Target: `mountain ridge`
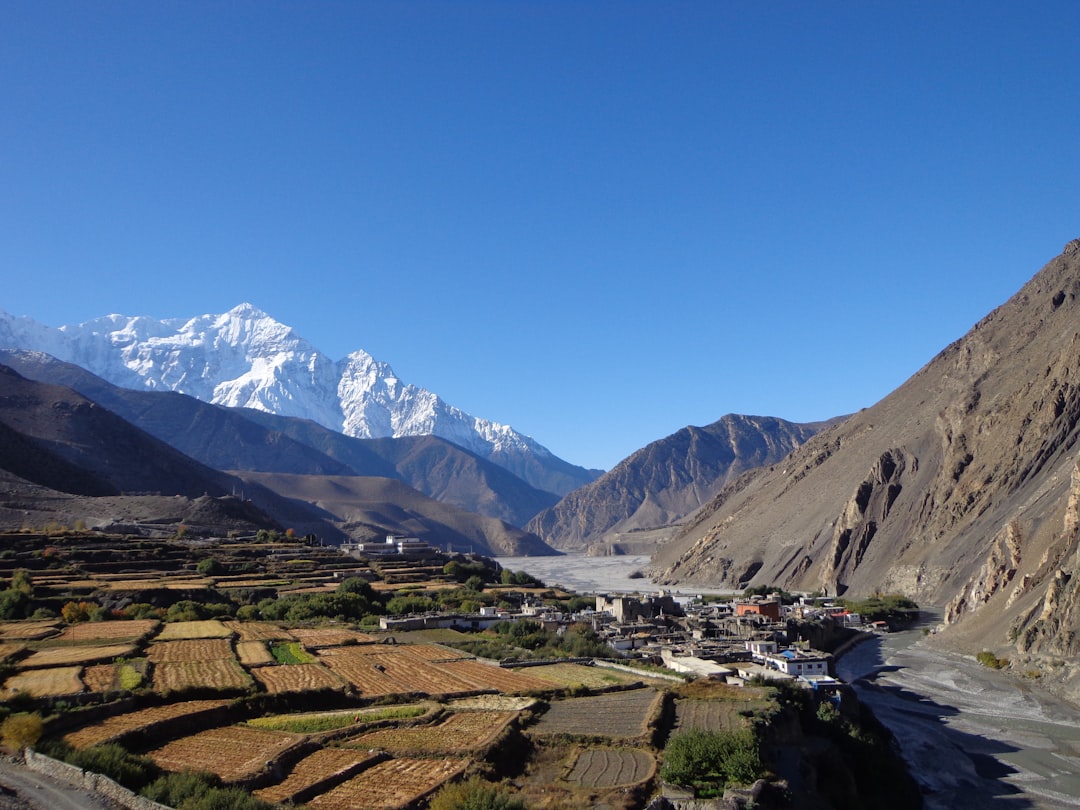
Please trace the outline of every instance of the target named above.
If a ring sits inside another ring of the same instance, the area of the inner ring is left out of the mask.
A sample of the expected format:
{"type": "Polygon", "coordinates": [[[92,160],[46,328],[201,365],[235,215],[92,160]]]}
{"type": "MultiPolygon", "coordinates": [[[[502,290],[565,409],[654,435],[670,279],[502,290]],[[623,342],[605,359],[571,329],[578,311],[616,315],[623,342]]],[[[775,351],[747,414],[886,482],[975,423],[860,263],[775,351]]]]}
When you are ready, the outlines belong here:
{"type": "Polygon", "coordinates": [[[434,393],[401,381],[389,365],[358,349],[335,363],[293,330],[246,302],[222,314],[160,320],[142,316],[109,315],[79,324],[53,328],[0,311],[0,348],[40,351],[80,366],[117,385],[130,388],[182,392],[211,403],[304,418],[349,436],[365,438],[437,435],[507,468],[537,488],[562,495],[594,479],[597,473],[561,460],[536,441],[502,424],[470,415],[446,403],[434,393]]]}

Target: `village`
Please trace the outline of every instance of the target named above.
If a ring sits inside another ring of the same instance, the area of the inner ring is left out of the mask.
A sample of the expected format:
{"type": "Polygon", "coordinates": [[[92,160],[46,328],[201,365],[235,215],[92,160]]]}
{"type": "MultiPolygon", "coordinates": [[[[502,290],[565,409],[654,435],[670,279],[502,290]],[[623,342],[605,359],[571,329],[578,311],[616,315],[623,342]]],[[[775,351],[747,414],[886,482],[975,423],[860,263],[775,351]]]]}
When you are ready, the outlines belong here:
{"type": "MultiPolygon", "coordinates": [[[[474,632],[485,630],[504,622],[528,620],[558,634],[575,625],[587,625],[621,657],[664,667],[679,675],[741,685],[751,681],[792,681],[823,694],[834,694],[844,685],[836,677],[833,652],[811,648],[808,640],[797,638],[793,628],[811,623],[827,628],[824,637],[850,642],[860,638],[859,632],[886,632],[889,626],[883,621],[867,622],[858,614],[825,598],[800,597],[788,605],[780,593],[726,598],[676,595],[660,590],[653,593],[596,593],[594,608],[571,612],[561,611],[528,594],[507,594],[508,598],[521,597],[517,608],[483,606],[475,613],[431,612],[417,615],[380,617],[380,629],[391,633],[440,628],[474,632]]],[[[420,539],[388,536],[384,542],[360,544],[342,549],[345,553],[359,556],[378,555],[417,556],[429,549],[420,539]]],[[[504,665],[523,665],[528,662],[506,661],[504,665]]]]}

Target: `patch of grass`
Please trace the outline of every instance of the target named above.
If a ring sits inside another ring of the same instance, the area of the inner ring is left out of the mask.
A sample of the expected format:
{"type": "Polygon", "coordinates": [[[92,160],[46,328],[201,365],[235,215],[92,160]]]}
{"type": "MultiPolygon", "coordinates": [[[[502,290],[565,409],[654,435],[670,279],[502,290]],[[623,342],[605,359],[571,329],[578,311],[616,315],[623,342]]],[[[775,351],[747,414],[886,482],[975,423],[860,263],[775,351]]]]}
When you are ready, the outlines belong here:
{"type": "Polygon", "coordinates": [[[331,731],[361,722],[374,722],[382,720],[410,718],[419,716],[428,711],[429,707],[424,705],[410,705],[341,712],[334,712],[304,715],[282,715],[253,719],[246,722],[248,726],[266,730],[296,733],[317,733],[331,731]]]}
{"type": "Polygon", "coordinates": [[[317,659],[305,651],[299,642],[286,642],[288,643],[271,644],[270,651],[275,660],[280,664],[305,664],[316,663],[317,659]]]}

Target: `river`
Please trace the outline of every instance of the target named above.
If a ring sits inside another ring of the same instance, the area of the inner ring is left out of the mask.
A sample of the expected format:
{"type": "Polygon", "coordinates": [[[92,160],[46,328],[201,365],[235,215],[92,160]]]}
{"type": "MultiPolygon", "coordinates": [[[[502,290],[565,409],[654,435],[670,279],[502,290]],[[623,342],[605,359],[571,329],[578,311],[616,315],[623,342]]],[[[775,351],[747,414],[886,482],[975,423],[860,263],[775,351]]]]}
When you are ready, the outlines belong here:
{"type": "Polygon", "coordinates": [[[988,669],[971,658],[933,648],[924,641],[920,629],[879,636],[858,646],[838,660],[838,676],[854,685],[860,698],[895,735],[912,773],[923,788],[927,810],[958,810],[996,808],[1080,808],[1080,710],[1005,673],[988,669]]]}
{"type": "MultiPolygon", "coordinates": [[[[926,810],[1057,810],[1080,807],[1080,710],[1008,674],[988,669],[971,658],[939,650],[926,643],[919,628],[874,638],[854,648],[838,661],[838,676],[854,685],[860,697],[893,732],[912,771],[923,788],[926,810]]],[[[567,555],[543,558],[530,557],[498,558],[503,567],[530,573],[547,583],[585,592],[655,591],[658,587],[646,578],[631,578],[632,572],[645,570],[650,559],[645,556],[590,557],[567,555]]],[[[686,587],[683,594],[701,593],[698,589],[686,587]]]]}

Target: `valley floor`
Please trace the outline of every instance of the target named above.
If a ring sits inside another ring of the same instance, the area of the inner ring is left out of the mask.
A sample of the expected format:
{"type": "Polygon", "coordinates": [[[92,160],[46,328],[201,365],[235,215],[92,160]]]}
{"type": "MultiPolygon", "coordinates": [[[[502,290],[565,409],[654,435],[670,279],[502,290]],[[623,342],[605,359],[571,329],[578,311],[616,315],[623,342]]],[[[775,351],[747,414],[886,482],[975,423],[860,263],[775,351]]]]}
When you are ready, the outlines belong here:
{"type": "Polygon", "coordinates": [[[927,810],[1001,807],[1046,810],[1080,807],[1080,709],[1007,674],[988,669],[969,657],[936,649],[922,641],[921,632],[917,629],[878,637],[856,647],[838,662],[839,677],[854,683],[860,697],[897,738],[912,772],[924,790],[927,810]]]}

